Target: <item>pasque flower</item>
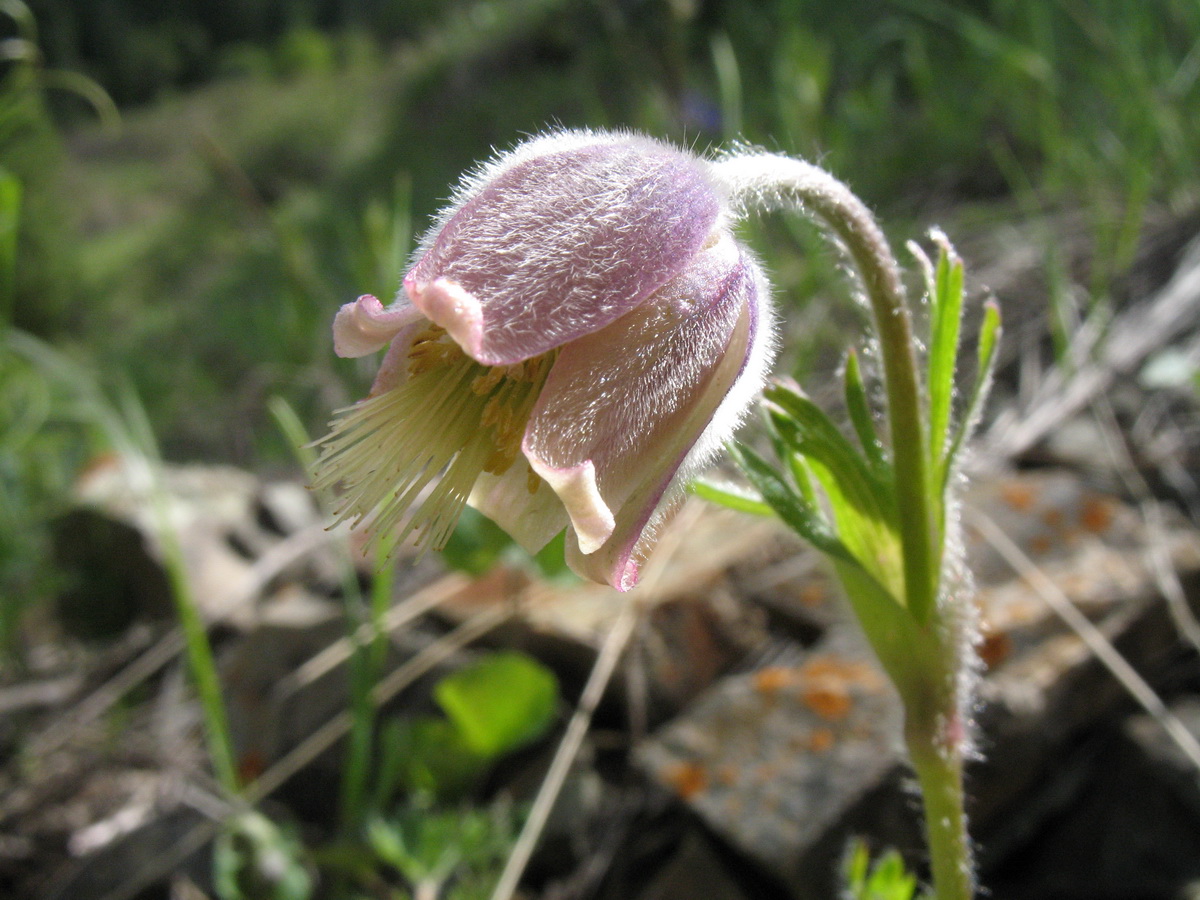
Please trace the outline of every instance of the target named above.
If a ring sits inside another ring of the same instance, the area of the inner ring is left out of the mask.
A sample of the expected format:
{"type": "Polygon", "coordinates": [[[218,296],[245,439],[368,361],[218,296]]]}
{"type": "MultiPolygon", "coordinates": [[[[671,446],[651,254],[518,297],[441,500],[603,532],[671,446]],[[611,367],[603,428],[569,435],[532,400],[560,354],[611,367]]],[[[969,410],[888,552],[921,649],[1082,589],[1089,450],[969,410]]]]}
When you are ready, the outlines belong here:
{"type": "Polygon", "coordinates": [[[443,545],[468,501],[534,553],[567,527],[567,562],[580,575],[627,591],[688,478],[709,461],[730,435],[762,385],[773,351],[769,288],[758,263],[732,236],[730,205],[709,161],[637,134],[567,131],[532,139],[467,177],[418,248],[397,300],[388,308],[369,294],[341,308],[334,321],[335,351],[356,358],[388,347],[369,397],[337,415],[317,466],[315,487],[341,486],[338,516],[429,546],[443,545]]]}

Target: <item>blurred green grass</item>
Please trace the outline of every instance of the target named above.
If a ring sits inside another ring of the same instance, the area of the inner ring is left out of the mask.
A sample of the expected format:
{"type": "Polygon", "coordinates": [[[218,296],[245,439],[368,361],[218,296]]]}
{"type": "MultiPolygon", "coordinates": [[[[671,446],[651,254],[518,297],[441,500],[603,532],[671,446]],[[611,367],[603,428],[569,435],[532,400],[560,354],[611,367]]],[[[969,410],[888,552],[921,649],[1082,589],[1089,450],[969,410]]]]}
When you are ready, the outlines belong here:
{"type": "MultiPolygon", "coordinates": [[[[332,312],[359,293],[394,294],[407,250],[461,172],[490,152],[550,126],[631,127],[704,150],[741,140],[823,162],[873,204],[897,239],[916,236],[932,222],[1015,223],[1055,210],[1083,211],[1094,263],[1080,284],[1088,305],[1106,303],[1109,283],[1129,264],[1148,208],[1181,213],[1196,205],[1200,152],[1200,7],[1191,0],[1128,3],[1121,0],[971,0],[806,0],[611,2],[607,0],[501,0],[247,5],[234,27],[207,27],[203,5],[173,4],[173,16],[134,0],[101,4],[111,17],[87,44],[78,38],[99,7],[45,1],[33,5],[43,31],[9,29],[23,44],[0,81],[0,171],[19,187],[17,251],[2,279],[1,327],[33,333],[78,361],[103,388],[129,382],[142,398],[167,458],[230,461],[260,469],[288,466],[292,454],[266,413],[270,397],[283,397],[316,434],[331,410],[354,398],[368,381],[370,366],[334,359],[328,339],[332,312]],[[102,123],[59,83],[57,65],[95,77],[123,106],[119,129],[102,123]]],[[[71,475],[96,447],[65,414],[68,399],[31,362],[0,342],[0,531],[16,536],[0,543],[0,607],[33,604],[51,588],[40,527],[60,504],[71,475]]],[[[767,219],[747,226],[773,277],[788,324],[787,367],[800,376],[829,364],[859,309],[805,224],[767,219]]]]}

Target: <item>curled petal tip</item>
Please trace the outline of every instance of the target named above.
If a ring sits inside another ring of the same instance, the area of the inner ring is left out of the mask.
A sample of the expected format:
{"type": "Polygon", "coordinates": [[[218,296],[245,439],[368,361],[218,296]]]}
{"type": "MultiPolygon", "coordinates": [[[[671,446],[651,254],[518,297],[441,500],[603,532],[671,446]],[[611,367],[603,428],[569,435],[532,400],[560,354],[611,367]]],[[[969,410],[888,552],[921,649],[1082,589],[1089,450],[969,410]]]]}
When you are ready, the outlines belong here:
{"type": "Polygon", "coordinates": [[[484,364],[491,364],[496,361],[484,358],[482,350],[484,325],[482,305],[475,296],[456,282],[447,278],[439,278],[427,283],[418,282],[411,274],[404,281],[404,288],[413,304],[431,321],[445,330],[468,355],[484,364]]]}
{"type": "Polygon", "coordinates": [[[333,326],[334,348],[337,355],[346,358],[360,357],[374,352],[385,346],[407,325],[420,315],[417,310],[406,304],[385,308],[375,296],[367,294],[359,297],[353,302],[343,305],[336,315],[333,326]]]}
{"type": "Polygon", "coordinates": [[[566,509],[579,544],[580,551],[586,555],[593,553],[601,547],[612,534],[615,527],[614,515],[602,497],[597,486],[595,466],[590,459],[570,468],[557,468],[550,466],[531,454],[527,455],[530,466],[553,490],[566,509]]]}

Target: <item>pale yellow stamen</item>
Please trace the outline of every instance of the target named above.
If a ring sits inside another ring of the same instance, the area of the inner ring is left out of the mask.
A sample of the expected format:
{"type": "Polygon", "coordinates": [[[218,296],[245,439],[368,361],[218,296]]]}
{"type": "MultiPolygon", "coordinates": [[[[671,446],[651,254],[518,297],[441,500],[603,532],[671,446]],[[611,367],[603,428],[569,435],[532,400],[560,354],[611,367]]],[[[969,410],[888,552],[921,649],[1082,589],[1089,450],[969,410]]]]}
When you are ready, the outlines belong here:
{"type": "MultiPolygon", "coordinates": [[[[518,458],[525,426],[558,351],[509,366],[485,367],[468,358],[440,327],[431,324],[415,337],[407,355],[407,378],[402,384],[339,412],[330,434],[319,442],[323,450],[315,468],[313,486],[318,489],[342,486],[335,511],[339,522],[350,520],[355,527],[368,519],[371,530],[396,534],[396,543],[414,535],[418,546],[440,548],[448,539],[476,480],[484,472],[501,476],[518,458]]],[[[531,471],[528,490],[535,492],[541,480],[531,471]]]]}

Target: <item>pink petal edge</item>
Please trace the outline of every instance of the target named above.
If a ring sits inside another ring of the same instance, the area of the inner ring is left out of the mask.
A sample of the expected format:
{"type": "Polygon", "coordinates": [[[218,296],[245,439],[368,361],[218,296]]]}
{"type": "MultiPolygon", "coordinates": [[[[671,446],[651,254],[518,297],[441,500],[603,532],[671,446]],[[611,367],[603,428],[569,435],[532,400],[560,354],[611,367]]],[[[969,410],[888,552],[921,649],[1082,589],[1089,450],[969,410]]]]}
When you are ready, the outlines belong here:
{"type": "Polygon", "coordinates": [[[428,283],[417,282],[411,273],[404,279],[404,288],[414,306],[431,321],[444,329],[467,354],[482,364],[495,364],[492,360],[483,358],[483,309],[478,299],[456,282],[446,278],[438,278],[428,283]]]}

